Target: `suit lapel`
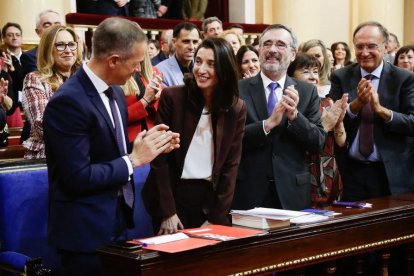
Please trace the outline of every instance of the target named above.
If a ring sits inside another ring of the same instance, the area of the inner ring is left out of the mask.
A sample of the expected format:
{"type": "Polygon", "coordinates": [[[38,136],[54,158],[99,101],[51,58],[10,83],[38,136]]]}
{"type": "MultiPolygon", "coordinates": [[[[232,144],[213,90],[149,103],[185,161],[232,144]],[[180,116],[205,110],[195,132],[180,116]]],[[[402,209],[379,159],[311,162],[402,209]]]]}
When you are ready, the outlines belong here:
{"type": "Polygon", "coordinates": [[[259,73],[258,75],[250,79],[250,82],[248,88],[248,93],[252,101],[255,110],[259,120],[264,120],[268,118],[269,116],[267,110],[267,103],[262,79],[259,73]]]}
{"type": "Polygon", "coordinates": [[[87,75],[83,69],[84,68],[80,68],[78,76],[83,87],[90,100],[100,114],[104,119],[109,129],[110,129],[115,142],[116,142],[116,136],[115,129],[103,102],[98,92],[92,82],[87,75]]]}
{"type": "Polygon", "coordinates": [[[218,164],[219,156],[220,158],[219,154],[221,151],[221,147],[223,140],[224,125],[224,121],[225,113],[219,113],[217,117],[218,118],[212,118],[213,134],[214,153],[213,172],[213,176],[214,174],[215,168],[215,164],[218,164]]]}
{"type": "Polygon", "coordinates": [[[183,75],[177,60],[174,55],[174,57],[169,58],[172,59],[170,63],[171,68],[170,69],[173,73],[172,75],[175,80],[174,83],[183,83],[183,75]]]}

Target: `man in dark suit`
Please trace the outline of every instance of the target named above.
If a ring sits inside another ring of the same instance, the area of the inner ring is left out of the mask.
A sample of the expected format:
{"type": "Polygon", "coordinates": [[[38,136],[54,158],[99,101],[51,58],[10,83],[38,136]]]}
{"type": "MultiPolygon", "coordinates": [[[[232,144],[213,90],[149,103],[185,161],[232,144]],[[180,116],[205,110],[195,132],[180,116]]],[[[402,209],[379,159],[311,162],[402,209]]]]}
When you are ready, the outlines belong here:
{"type": "Polygon", "coordinates": [[[334,99],[340,99],[343,93],[349,93],[350,102],[344,122],[347,135],[348,148],[345,152],[337,151],[338,163],[344,185],[344,199],[354,201],[394,194],[414,191],[414,160],[413,156],[414,116],[414,74],[383,61],[389,32],[378,22],[366,22],[359,25],[354,31],[353,38],[357,63],[335,71],[331,77],[332,88],[330,93],[334,99]]]}
{"type": "Polygon", "coordinates": [[[290,62],[294,60],[296,54],[297,40],[293,32],[288,27],[278,24],[269,26],[261,35],[259,48],[261,68],[261,73],[254,77],[246,79],[240,81],[240,96],[247,104],[247,114],[245,135],[243,141],[243,152],[238,174],[235,194],[232,209],[248,209],[261,206],[266,207],[298,210],[311,206],[310,177],[306,152],[319,152],[324,146],[326,135],[321,124],[318,95],[315,86],[289,78],[286,74],[290,62]]]}
{"type": "Polygon", "coordinates": [[[138,70],[147,47],[146,36],[137,23],[116,17],[112,17],[103,21],[96,29],[93,39],[93,55],[89,63],[85,65],[59,88],[54,97],[49,101],[44,114],[44,135],[50,187],[49,240],[59,251],[62,257],[62,270],[59,275],[101,275],[99,258],[94,254],[97,248],[111,241],[124,239],[125,229],[133,225],[132,218],[133,203],[129,199],[128,195],[133,197],[132,190],[128,189],[134,168],[147,163],[161,153],[170,151],[178,146],[178,135],[169,131],[167,125],[159,125],[146,132],[138,133],[131,150],[126,138],[127,109],[122,89],[118,86],[123,84],[138,70]]]}

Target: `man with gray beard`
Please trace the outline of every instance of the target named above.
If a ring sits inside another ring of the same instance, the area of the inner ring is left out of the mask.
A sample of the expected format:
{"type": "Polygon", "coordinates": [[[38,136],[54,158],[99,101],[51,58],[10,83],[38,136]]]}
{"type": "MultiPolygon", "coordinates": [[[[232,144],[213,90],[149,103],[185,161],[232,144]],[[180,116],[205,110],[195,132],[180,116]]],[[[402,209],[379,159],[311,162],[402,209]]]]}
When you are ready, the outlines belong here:
{"type": "Polygon", "coordinates": [[[326,135],[321,124],[318,93],[315,86],[287,77],[287,69],[290,63],[296,58],[297,40],[295,35],[290,28],[280,24],[274,24],[265,29],[259,38],[259,58],[261,66],[261,73],[252,78],[244,79],[239,82],[240,96],[246,103],[247,109],[246,127],[243,142],[243,152],[238,174],[232,209],[247,209],[258,207],[280,208],[294,210],[300,210],[311,206],[311,183],[306,152],[319,153],[325,144],[326,135]]]}

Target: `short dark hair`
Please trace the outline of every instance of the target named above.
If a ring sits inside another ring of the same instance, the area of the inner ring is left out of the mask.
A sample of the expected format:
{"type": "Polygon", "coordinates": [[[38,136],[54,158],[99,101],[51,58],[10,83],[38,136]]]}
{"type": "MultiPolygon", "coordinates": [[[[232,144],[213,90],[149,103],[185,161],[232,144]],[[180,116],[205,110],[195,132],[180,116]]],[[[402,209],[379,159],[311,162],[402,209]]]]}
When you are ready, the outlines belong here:
{"type": "Polygon", "coordinates": [[[398,66],[398,59],[401,54],[407,53],[411,50],[414,54],[414,45],[407,45],[405,46],[404,46],[400,48],[399,49],[396,54],[395,57],[394,61],[394,65],[398,66]]]}
{"type": "Polygon", "coordinates": [[[228,29],[236,28],[240,29],[244,31],[244,27],[242,25],[238,24],[233,24],[229,26],[228,29]]]}
{"type": "Polygon", "coordinates": [[[155,45],[153,46],[155,46],[157,50],[160,50],[160,45],[158,40],[152,39],[150,39],[146,42],[149,44],[151,43],[155,45]]]}
{"type": "Polygon", "coordinates": [[[389,37],[389,33],[387,29],[381,24],[379,22],[373,21],[366,21],[368,22],[364,22],[358,25],[353,33],[353,40],[354,40],[357,33],[363,28],[367,26],[372,26],[377,27],[380,31],[384,38],[384,42],[387,42],[389,37]]]}
{"type": "Polygon", "coordinates": [[[317,67],[319,71],[321,65],[318,59],[313,56],[310,55],[305,53],[298,53],[296,56],[295,60],[290,64],[287,70],[287,74],[288,76],[293,77],[295,71],[299,69],[317,67]]]}
{"type": "MultiPolygon", "coordinates": [[[[217,87],[213,93],[211,112],[225,112],[238,101],[239,94],[237,68],[234,52],[230,44],[222,38],[212,37],[203,40],[195,52],[195,58],[198,52],[201,48],[210,49],[213,51],[215,60],[214,65],[218,81],[217,87]]],[[[196,82],[192,74],[186,74],[185,82],[190,89],[190,91],[193,89],[199,90],[196,82]]]]}
{"type": "Polygon", "coordinates": [[[241,79],[243,78],[243,74],[241,68],[242,63],[244,54],[249,51],[250,51],[254,52],[259,58],[259,54],[257,50],[251,45],[242,45],[239,49],[236,55],[236,60],[238,67],[237,65],[239,75],[239,79],[241,79]]]}
{"type": "Polygon", "coordinates": [[[182,29],[189,31],[196,29],[200,37],[200,33],[198,29],[193,23],[187,22],[181,22],[176,25],[173,30],[173,38],[178,38],[182,29]]]}
{"type": "Polygon", "coordinates": [[[14,27],[20,30],[21,34],[23,34],[23,32],[21,26],[17,23],[11,22],[7,22],[3,27],[1,33],[3,38],[4,37],[6,36],[6,32],[9,27],[14,27]]]}

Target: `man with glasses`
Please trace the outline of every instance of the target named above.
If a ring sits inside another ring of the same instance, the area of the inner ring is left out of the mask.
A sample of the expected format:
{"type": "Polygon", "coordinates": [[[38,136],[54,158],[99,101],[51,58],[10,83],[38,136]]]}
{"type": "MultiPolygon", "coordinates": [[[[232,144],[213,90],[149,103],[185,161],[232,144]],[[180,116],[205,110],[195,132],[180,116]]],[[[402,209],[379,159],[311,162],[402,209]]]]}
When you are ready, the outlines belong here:
{"type": "Polygon", "coordinates": [[[23,76],[22,67],[20,62],[20,58],[22,54],[21,43],[22,45],[22,29],[20,25],[16,23],[11,22],[7,22],[2,29],[2,34],[4,41],[5,50],[0,57],[4,62],[7,65],[8,77],[10,77],[9,85],[10,85],[13,92],[12,98],[13,104],[7,112],[8,117],[8,121],[9,127],[20,127],[23,125],[20,108],[17,108],[19,103],[19,94],[21,94],[23,81],[23,76]]]}
{"type": "Polygon", "coordinates": [[[414,191],[414,165],[412,136],[414,136],[414,74],[394,66],[384,61],[389,33],[379,22],[363,22],[354,30],[353,40],[357,62],[334,72],[331,77],[331,95],[335,100],[340,99],[343,93],[349,93],[349,104],[344,122],[347,135],[347,148],[336,152],[339,167],[344,185],[344,200],[355,201],[395,194],[414,191]]]}
{"type": "Polygon", "coordinates": [[[287,76],[287,69],[290,63],[295,59],[297,48],[297,38],[290,28],[280,24],[276,24],[268,27],[261,35],[259,41],[259,56],[261,68],[261,73],[252,78],[244,79],[239,82],[240,96],[246,103],[247,109],[246,127],[243,142],[243,152],[238,174],[233,204],[233,209],[247,209],[258,207],[281,208],[295,210],[300,210],[311,206],[311,180],[306,156],[307,152],[318,153],[323,147],[326,139],[326,135],[321,124],[318,93],[314,85],[295,80],[287,76]]]}

